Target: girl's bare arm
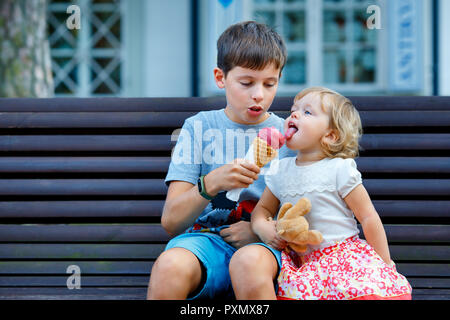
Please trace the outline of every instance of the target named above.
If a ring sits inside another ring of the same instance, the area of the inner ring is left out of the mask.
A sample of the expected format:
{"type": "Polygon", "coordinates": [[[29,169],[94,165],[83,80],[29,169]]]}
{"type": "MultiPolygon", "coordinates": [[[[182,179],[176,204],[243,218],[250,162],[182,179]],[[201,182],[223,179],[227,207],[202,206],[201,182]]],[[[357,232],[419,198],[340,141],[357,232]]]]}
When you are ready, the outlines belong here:
{"type": "Polygon", "coordinates": [[[390,256],[386,234],[380,218],[376,210],[373,205],[369,195],[365,188],[362,184],[358,186],[347,195],[344,200],[355,215],[355,216],[362,226],[366,240],[383,260],[383,261],[389,265],[393,263],[390,256]]]}
{"type": "Polygon", "coordinates": [[[267,244],[278,250],[281,250],[285,248],[287,244],[276,232],[276,221],[273,220],[269,221],[269,218],[273,218],[276,214],[280,203],[278,199],[274,196],[270,189],[266,187],[264,192],[258,203],[254,209],[251,218],[251,223],[253,231],[257,234],[262,241],[267,244]]]}

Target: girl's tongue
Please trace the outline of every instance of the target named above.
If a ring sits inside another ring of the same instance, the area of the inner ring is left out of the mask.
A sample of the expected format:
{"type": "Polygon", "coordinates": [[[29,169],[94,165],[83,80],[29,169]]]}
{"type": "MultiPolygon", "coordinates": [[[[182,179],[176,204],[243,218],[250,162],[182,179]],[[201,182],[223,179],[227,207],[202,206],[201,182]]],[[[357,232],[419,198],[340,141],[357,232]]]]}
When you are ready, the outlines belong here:
{"type": "Polygon", "coordinates": [[[298,129],[294,127],[289,127],[286,131],[285,136],[286,140],[287,140],[291,139],[294,134],[298,131],[298,129]]]}

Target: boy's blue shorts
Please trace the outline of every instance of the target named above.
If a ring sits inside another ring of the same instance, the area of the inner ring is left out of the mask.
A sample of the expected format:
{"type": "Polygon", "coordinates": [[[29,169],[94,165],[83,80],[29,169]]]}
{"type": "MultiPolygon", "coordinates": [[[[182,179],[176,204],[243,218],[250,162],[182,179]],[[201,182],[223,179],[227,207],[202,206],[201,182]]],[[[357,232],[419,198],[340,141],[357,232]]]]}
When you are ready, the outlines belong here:
{"type": "MultiPolygon", "coordinates": [[[[213,298],[234,299],[234,294],[229,273],[229,263],[232,255],[238,250],[225,242],[219,235],[211,233],[184,233],[170,240],[165,249],[166,250],[177,247],[183,248],[192,252],[202,263],[206,271],[206,277],[203,288],[199,288],[196,295],[192,297],[188,297],[188,299],[211,299],[213,298]]],[[[270,247],[263,243],[252,243],[264,246],[270,250],[277,259],[279,270],[281,269],[281,252],[270,247]]]]}

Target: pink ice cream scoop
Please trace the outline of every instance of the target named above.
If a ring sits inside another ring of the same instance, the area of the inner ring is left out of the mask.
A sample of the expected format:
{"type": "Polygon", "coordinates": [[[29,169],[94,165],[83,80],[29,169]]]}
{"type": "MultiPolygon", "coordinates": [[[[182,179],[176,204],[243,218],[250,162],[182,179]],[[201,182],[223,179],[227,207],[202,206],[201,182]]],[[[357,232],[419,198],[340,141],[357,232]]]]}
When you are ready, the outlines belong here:
{"type": "Polygon", "coordinates": [[[285,138],[283,134],[278,130],[274,127],[268,127],[260,130],[257,137],[267,142],[268,145],[275,149],[279,149],[283,146],[285,142],[285,138]]]}

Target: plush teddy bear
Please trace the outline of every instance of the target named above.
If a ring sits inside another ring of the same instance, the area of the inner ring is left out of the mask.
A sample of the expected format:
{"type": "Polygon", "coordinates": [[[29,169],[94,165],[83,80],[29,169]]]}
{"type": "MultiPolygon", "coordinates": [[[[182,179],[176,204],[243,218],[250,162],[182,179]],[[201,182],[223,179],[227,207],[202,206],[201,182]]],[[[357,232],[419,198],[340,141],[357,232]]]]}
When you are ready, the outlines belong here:
{"type": "Polygon", "coordinates": [[[278,214],[276,228],[279,235],[288,242],[288,246],[293,250],[297,252],[306,252],[308,244],[315,245],[320,244],[323,240],[323,236],[319,231],[313,230],[309,230],[309,225],[304,216],[306,214],[311,210],[311,202],[306,198],[301,198],[294,206],[290,203],[285,203],[280,209],[278,214]]]}

